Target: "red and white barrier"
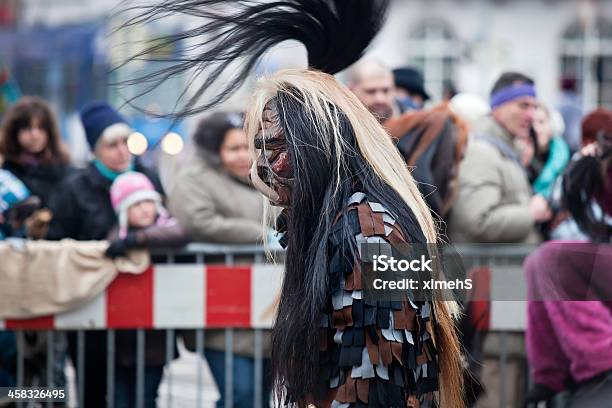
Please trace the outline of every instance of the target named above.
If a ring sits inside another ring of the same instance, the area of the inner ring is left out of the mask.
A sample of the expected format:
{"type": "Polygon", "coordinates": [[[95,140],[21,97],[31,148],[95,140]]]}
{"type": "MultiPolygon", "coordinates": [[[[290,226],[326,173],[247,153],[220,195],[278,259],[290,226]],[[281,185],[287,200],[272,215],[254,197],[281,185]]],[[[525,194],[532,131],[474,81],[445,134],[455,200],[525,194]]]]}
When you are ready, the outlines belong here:
{"type": "MultiPolygon", "coordinates": [[[[282,281],[283,265],[261,264],[245,265],[159,264],[152,266],[141,275],[120,274],[105,291],[88,303],[74,310],[58,315],[19,320],[14,319],[0,320],[0,329],[76,329],[167,328],[271,328],[282,281]]],[[[491,305],[488,329],[493,330],[522,331],[526,326],[526,301],[492,301],[491,305]]],[[[505,285],[488,282],[493,292],[505,285]]],[[[507,276],[510,274],[495,274],[495,276],[507,276]]],[[[493,294],[492,299],[501,297],[493,294]]]]}
{"type": "Polygon", "coordinates": [[[154,264],[141,275],[121,274],[108,286],[106,290],[91,301],[74,310],[62,314],[19,320],[12,319],[0,320],[0,329],[103,329],[140,328],[207,328],[224,327],[247,328],[271,328],[282,281],[283,265],[260,264],[246,265],[154,264]]]}

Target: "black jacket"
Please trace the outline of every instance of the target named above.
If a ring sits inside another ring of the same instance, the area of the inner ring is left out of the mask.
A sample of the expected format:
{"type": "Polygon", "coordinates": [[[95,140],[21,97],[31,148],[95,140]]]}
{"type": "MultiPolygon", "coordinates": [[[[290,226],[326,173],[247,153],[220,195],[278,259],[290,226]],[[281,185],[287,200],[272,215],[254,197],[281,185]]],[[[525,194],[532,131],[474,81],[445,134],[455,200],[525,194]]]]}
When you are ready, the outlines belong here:
{"type": "MultiPolygon", "coordinates": [[[[110,189],[112,182],[101,175],[91,162],[86,169],[80,170],[68,176],[60,186],[59,191],[50,204],[50,208],[53,213],[53,217],[47,238],[53,240],[65,238],[72,238],[78,240],[104,240],[118,221],[110,200],[110,189]]],[[[133,170],[145,174],[151,181],[159,193],[163,195],[163,190],[155,169],[146,168],[137,162],[133,170]]]]}
{"type": "Polygon", "coordinates": [[[22,165],[11,161],[3,162],[2,168],[9,171],[22,181],[30,191],[34,195],[39,197],[43,207],[48,206],[53,196],[58,190],[59,184],[74,170],[71,166],[62,164],[32,166],[22,165]]]}

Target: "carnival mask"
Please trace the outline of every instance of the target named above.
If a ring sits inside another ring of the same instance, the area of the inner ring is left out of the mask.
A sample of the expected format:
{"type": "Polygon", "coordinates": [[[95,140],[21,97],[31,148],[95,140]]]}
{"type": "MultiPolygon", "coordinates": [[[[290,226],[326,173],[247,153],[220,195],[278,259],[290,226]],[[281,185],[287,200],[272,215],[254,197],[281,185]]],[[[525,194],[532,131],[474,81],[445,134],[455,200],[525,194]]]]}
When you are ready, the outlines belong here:
{"type": "Polygon", "coordinates": [[[262,118],[263,128],[255,135],[254,142],[255,149],[258,151],[258,155],[251,168],[250,177],[255,188],[268,198],[273,205],[288,208],[291,203],[291,193],[293,181],[293,167],[291,162],[286,138],[280,123],[278,112],[270,102],[264,109],[262,118]]]}

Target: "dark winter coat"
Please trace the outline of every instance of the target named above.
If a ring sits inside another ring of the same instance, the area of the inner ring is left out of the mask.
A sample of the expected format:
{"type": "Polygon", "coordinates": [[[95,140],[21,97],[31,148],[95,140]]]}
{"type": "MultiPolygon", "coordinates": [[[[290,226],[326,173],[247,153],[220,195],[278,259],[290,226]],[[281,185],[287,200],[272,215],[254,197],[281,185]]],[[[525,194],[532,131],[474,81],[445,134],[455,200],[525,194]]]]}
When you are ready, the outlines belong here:
{"type": "MultiPolygon", "coordinates": [[[[49,207],[53,213],[53,217],[47,238],[52,239],[72,238],[78,240],[102,240],[106,239],[110,231],[118,222],[110,200],[110,189],[112,182],[101,174],[91,162],[87,168],[76,172],[67,177],[59,188],[59,192],[50,203],[49,207]]],[[[163,189],[156,172],[136,162],[134,170],[145,174],[151,181],[158,192],[163,195],[163,189]]]]}
{"type": "Polygon", "coordinates": [[[74,172],[74,169],[68,165],[61,164],[51,165],[40,165],[36,166],[28,165],[24,165],[11,161],[7,161],[3,163],[2,168],[9,171],[22,181],[30,191],[34,195],[40,198],[42,207],[48,206],[53,195],[58,191],[58,187],[65,177],[74,172]]]}

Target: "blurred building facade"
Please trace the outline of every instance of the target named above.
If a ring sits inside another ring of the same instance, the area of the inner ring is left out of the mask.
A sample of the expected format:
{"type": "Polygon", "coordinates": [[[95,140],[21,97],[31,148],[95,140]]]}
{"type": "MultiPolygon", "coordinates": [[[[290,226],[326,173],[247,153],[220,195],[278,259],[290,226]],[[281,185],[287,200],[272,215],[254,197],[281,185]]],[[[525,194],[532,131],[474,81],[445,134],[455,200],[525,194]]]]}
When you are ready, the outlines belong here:
{"type": "Polygon", "coordinates": [[[525,72],[536,80],[540,95],[547,103],[554,103],[558,95],[560,80],[574,77],[578,93],[582,96],[585,110],[601,104],[612,107],[612,1],[604,0],[395,0],[386,25],[372,49],[372,54],[393,67],[405,64],[413,64],[423,69],[428,88],[435,98],[441,98],[444,83],[452,80],[458,90],[474,92],[486,96],[496,77],[503,71],[512,69],[525,72]]]}
{"type": "MultiPolygon", "coordinates": [[[[436,102],[442,97],[444,87],[452,83],[457,90],[474,92],[486,96],[494,80],[502,71],[513,69],[527,73],[536,80],[541,97],[547,102],[556,103],[561,79],[573,79],[577,93],[582,97],[585,110],[601,104],[612,108],[612,0],[393,0],[388,22],[372,47],[371,54],[391,66],[414,65],[424,70],[427,87],[436,102]]],[[[185,21],[166,21],[120,37],[108,37],[114,20],[109,18],[121,0],[0,0],[0,49],[4,64],[8,66],[23,92],[43,95],[67,112],[94,98],[116,98],[115,91],[108,83],[121,78],[108,73],[113,64],[136,49],[127,47],[116,51],[117,44],[134,37],[151,38],[170,33],[185,21]]],[[[140,101],[140,106],[151,106],[155,109],[167,109],[185,82],[185,78],[177,78],[172,83],[140,101]]],[[[136,87],[123,96],[130,99],[144,89],[136,87]]],[[[168,57],[181,53],[180,49],[161,50],[168,57]]],[[[142,66],[143,73],[152,67],[142,66]]],[[[272,61],[271,66],[283,65],[272,61]]]]}
{"type": "MultiPolygon", "coordinates": [[[[124,103],[145,90],[144,85],[130,86],[120,86],[114,85],[124,79],[123,70],[117,69],[119,63],[140,50],[130,40],[150,40],[173,30],[168,24],[151,26],[151,30],[140,28],[139,32],[115,31],[117,20],[114,16],[121,0],[0,0],[0,70],[11,84],[17,89],[16,93],[42,96],[49,101],[60,119],[63,134],[66,138],[73,158],[78,163],[86,163],[88,156],[88,147],[83,137],[83,132],[76,114],[85,105],[97,100],[109,100],[116,106],[123,106],[121,112],[131,120],[135,129],[139,131],[146,129],[150,145],[158,144],[165,133],[182,129],[179,124],[150,117],[124,103]]],[[[171,82],[139,99],[138,106],[155,112],[171,111],[178,89],[183,87],[182,78],[176,78],[171,82]]],[[[163,60],[178,55],[178,49],[162,49],[159,53],[150,57],[163,60]]],[[[145,72],[162,63],[137,64],[134,68],[145,72]]],[[[4,92],[2,108],[15,100],[4,92]]]]}

